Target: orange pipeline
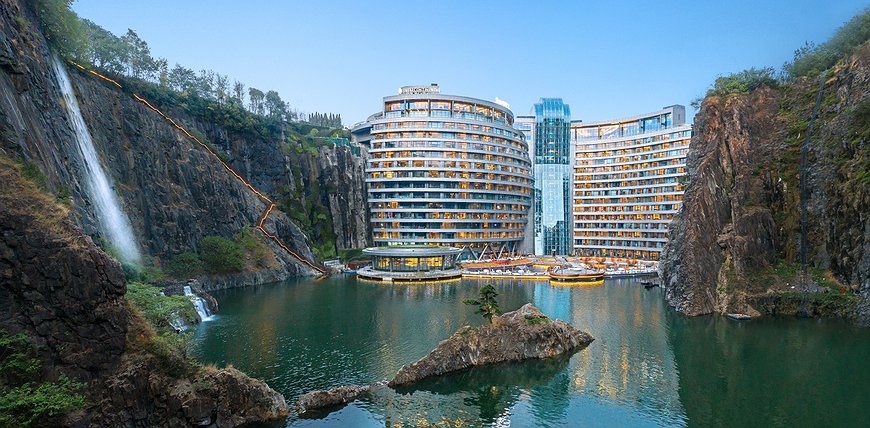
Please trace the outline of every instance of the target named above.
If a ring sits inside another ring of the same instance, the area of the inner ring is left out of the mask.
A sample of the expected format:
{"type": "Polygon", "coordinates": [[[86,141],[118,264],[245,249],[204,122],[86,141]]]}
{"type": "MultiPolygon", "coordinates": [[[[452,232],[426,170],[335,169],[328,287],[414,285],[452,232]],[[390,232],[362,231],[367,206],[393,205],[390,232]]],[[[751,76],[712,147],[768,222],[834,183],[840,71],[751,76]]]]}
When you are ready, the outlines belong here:
{"type": "MultiPolygon", "coordinates": [[[[258,196],[269,203],[269,207],[257,224],[256,228],[280,247],[289,254],[322,274],[328,273],[326,269],[314,263],[305,257],[292,250],[275,235],[268,232],[263,224],[276,206],[276,204],[267,196],[259,191],[226,163],[220,157],[211,147],[201,141],[176,122],[145,99],[141,97],[137,94],[133,93],[133,97],[144,104],[149,108],[157,113],[172,124],[176,128],[204,148],[216,158],[221,165],[235,177],[258,196]]],[[[74,65],[80,69],[109,82],[122,89],[124,88],[116,81],[92,70],[87,69],[74,61],[69,61],[74,65]]]]}

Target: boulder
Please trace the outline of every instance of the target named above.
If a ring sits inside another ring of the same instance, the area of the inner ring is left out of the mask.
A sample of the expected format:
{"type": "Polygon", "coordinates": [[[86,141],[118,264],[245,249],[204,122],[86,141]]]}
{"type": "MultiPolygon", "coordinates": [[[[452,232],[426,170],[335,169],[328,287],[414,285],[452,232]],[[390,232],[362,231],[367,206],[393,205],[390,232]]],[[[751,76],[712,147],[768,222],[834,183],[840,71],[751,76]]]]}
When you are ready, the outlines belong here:
{"type": "Polygon", "coordinates": [[[348,386],[341,386],[325,390],[314,391],[304,394],[297,400],[296,407],[297,414],[301,416],[305,416],[315,411],[344,405],[353,401],[360,397],[361,395],[369,392],[371,386],[365,386],[352,385],[348,386]]]}
{"type": "Polygon", "coordinates": [[[586,346],[594,340],[592,336],[575,328],[561,320],[552,320],[531,304],[527,304],[519,309],[493,318],[492,323],[478,327],[465,326],[461,328],[449,338],[439,343],[437,347],[426,356],[409,365],[403,366],[392,380],[387,384],[391,387],[396,387],[409,385],[420,380],[478,366],[535,359],[543,359],[572,354],[586,346]]]}

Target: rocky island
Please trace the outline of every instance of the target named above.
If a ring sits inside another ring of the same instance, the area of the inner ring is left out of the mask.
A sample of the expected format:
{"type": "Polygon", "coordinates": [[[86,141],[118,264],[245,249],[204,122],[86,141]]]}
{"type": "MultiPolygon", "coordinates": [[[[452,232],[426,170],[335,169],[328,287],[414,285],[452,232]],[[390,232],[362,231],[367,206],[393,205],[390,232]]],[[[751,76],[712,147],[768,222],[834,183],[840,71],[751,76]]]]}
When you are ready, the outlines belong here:
{"type": "MultiPolygon", "coordinates": [[[[537,359],[547,359],[570,355],[589,345],[595,339],[589,334],[579,330],[564,321],[551,319],[530,303],[516,310],[493,318],[492,322],[478,327],[463,326],[447,339],[442,341],[426,356],[411,364],[403,366],[387,385],[392,388],[409,386],[421,380],[452,373],[475,367],[537,359]]],[[[312,391],[300,397],[296,404],[297,413],[301,415],[349,403],[370,391],[373,386],[342,386],[323,391],[312,391]]]]}

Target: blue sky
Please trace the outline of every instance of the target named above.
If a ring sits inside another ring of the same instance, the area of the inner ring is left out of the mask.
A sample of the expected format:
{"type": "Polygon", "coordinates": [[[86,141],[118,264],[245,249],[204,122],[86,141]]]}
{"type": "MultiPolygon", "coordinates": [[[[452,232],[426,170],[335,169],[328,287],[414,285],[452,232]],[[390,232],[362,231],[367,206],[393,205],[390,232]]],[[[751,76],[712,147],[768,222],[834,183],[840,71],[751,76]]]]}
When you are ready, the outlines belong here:
{"type": "Polygon", "coordinates": [[[119,35],[132,28],[151,45],[152,54],[194,69],[211,69],[263,90],[274,89],[297,110],[341,113],[346,126],[361,120],[379,109],[380,99],[404,85],[439,83],[444,93],[508,101],[516,114],[527,114],[539,97],[562,97],[571,107],[573,119],[600,120],[644,113],[672,104],[687,104],[705,91],[717,75],[752,67],[781,66],[804,41],[823,42],[840,26],[868,4],[852,0],[728,1],[500,1],[489,2],[468,0],[340,2],[321,0],[298,2],[267,0],[77,0],[72,7],[78,14],[119,35]]]}

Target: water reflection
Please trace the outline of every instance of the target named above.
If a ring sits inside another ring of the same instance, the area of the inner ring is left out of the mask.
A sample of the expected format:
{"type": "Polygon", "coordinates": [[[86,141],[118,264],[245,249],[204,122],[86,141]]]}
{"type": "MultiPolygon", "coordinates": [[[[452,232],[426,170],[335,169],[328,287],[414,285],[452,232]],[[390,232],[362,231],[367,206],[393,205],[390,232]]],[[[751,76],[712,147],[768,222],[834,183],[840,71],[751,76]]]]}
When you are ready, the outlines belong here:
{"type": "Polygon", "coordinates": [[[691,425],[717,425],[721,426],[758,425],[761,420],[772,426],[870,426],[870,409],[866,398],[870,384],[870,370],[865,366],[870,359],[870,331],[854,327],[835,320],[764,319],[743,323],[717,317],[691,319],[668,313],[667,321],[681,374],[679,393],[691,425]]]}
{"type": "MultiPolygon", "coordinates": [[[[530,301],[551,317],[562,319],[594,335],[596,341],[566,361],[533,362],[465,372],[397,393],[383,389],[372,400],[357,402],[320,420],[287,420],[292,426],[409,426],[443,422],[478,425],[546,426],[601,426],[756,425],[760,420],[777,424],[808,425],[834,420],[834,425],[866,425],[869,410],[858,397],[870,394],[870,372],[864,366],[870,359],[870,332],[835,323],[794,320],[771,320],[741,324],[713,317],[689,319],[674,314],[664,303],[659,289],[646,290],[633,280],[609,281],[603,286],[552,287],[540,281],[494,281],[503,310],[513,310],[530,301]],[[838,414],[825,420],[818,403],[838,414]]],[[[222,365],[230,363],[274,386],[291,402],[304,392],[347,384],[367,384],[391,377],[400,367],[423,356],[462,325],[478,325],[484,320],[461,301],[474,296],[485,281],[400,285],[361,283],[337,276],[317,283],[300,281],[216,293],[222,311],[214,321],[199,326],[191,352],[204,361],[222,365]]]]}

